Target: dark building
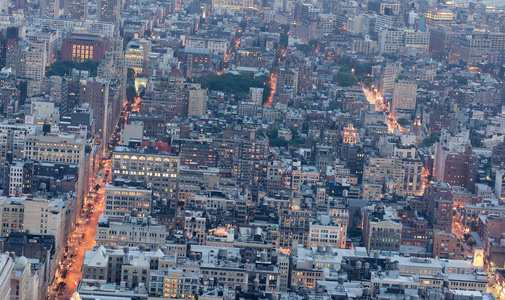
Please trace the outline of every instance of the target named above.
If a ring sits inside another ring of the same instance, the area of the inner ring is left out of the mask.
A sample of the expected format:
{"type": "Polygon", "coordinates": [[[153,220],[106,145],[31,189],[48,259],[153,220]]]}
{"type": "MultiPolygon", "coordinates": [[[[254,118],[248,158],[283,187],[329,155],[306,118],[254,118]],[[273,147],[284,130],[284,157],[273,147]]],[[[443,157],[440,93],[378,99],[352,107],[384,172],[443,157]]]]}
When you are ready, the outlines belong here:
{"type": "Polygon", "coordinates": [[[89,60],[97,62],[101,62],[109,46],[109,40],[99,35],[87,34],[74,33],[69,38],[62,40],[61,61],[69,60],[73,60],[79,62],[83,62],[89,60]]]}
{"type": "Polygon", "coordinates": [[[427,210],[428,219],[433,229],[438,230],[445,232],[452,233],[452,216],[453,208],[452,191],[451,187],[448,183],[436,182],[429,186],[426,190],[424,194],[424,198],[428,205],[427,210]]]}
{"type": "Polygon", "coordinates": [[[347,149],[347,166],[350,170],[351,175],[352,174],[356,174],[358,177],[359,182],[361,182],[363,174],[363,171],[365,159],[365,154],[360,147],[359,147],[355,145],[350,145],[347,149]]]}
{"type": "Polygon", "coordinates": [[[473,192],[475,188],[476,170],[476,164],[477,158],[472,152],[471,147],[468,147],[464,153],[449,153],[446,158],[444,172],[444,181],[453,186],[459,186],[473,192]]]}
{"type": "Polygon", "coordinates": [[[180,145],[180,161],[181,165],[191,165],[213,167],[217,167],[217,155],[214,149],[211,141],[198,139],[181,139],[177,141],[180,145]]]}
{"type": "Polygon", "coordinates": [[[199,48],[186,47],[179,52],[179,59],[182,67],[186,72],[187,77],[199,77],[210,68],[211,64],[211,53],[209,49],[199,48]]]}
{"type": "Polygon", "coordinates": [[[32,194],[37,191],[44,192],[74,192],[77,184],[78,176],[78,165],[67,163],[54,163],[27,161],[23,167],[23,193],[28,194],[32,194]]]}
{"type": "Polygon", "coordinates": [[[128,120],[129,123],[142,121],[144,133],[143,135],[147,137],[155,138],[158,136],[162,136],[166,134],[166,126],[164,120],[161,116],[152,116],[140,115],[133,113],[129,115],[128,120]]]}
{"type": "Polygon", "coordinates": [[[505,163],[505,143],[501,143],[494,147],[493,148],[492,152],[491,161],[492,165],[503,165],[501,164],[505,163]]]}
{"type": "Polygon", "coordinates": [[[237,179],[237,184],[241,186],[250,188],[254,199],[258,196],[259,187],[266,179],[269,148],[269,144],[267,140],[263,138],[257,137],[255,131],[224,131],[222,138],[214,139],[214,145],[217,156],[217,165],[221,170],[223,177],[232,177],[237,179]]]}

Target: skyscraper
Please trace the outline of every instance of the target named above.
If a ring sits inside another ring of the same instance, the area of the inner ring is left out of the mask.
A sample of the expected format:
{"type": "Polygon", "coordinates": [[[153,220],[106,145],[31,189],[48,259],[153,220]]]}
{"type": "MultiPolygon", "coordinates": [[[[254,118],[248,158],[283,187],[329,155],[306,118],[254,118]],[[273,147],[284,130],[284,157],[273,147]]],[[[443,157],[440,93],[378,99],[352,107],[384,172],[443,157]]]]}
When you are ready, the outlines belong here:
{"type": "Polygon", "coordinates": [[[108,138],[108,118],[109,86],[109,82],[101,78],[92,78],[86,81],[81,81],[80,98],[80,104],[89,103],[92,109],[95,120],[95,132],[93,132],[96,138],[101,139],[102,151],[104,151],[108,138]]]}
{"type": "Polygon", "coordinates": [[[86,20],[87,12],[87,7],[88,1],[86,0],[66,0],[65,5],[65,10],[67,19],[73,20],[82,21],[86,20]]]}
{"type": "Polygon", "coordinates": [[[394,84],[393,96],[393,100],[391,106],[391,111],[395,116],[397,108],[398,109],[415,110],[416,105],[417,91],[417,84],[406,81],[400,81],[394,84]]]}
{"type": "Polygon", "coordinates": [[[120,1],[118,0],[98,0],[97,5],[97,20],[101,22],[110,22],[115,24],[116,26],[119,22],[120,8],[120,1]]]}
{"type": "Polygon", "coordinates": [[[23,67],[24,71],[24,75],[28,80],[28,96],[30,96],[41,93],[42,85],[45,74],[46,60],[47,59],[46,52],[46,43],[35,42],[30,44],[30,45],[22,54],[25,63],[23,67]]]}
{"type": "Polygon", "coordinates": [[[42,0],[40,5],[41,9],[41,16],[45,18],[58,18],[59,16],[59,0],[42,0]]]}

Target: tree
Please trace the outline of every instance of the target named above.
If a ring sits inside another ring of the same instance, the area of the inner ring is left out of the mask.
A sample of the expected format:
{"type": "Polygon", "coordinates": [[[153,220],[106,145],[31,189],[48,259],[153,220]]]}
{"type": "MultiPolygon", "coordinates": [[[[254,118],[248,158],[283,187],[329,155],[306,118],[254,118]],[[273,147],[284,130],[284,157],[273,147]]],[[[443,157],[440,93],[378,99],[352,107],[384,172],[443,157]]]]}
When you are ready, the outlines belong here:
{"type": "Polygon", "coordinates": [[[278,129],[274,129],[268,132],[267,133],[267,137],[270,139],[274,139],[278,137],[278,129]]]}
{"type": "Polygon", "coordinates": [[[128,68],[127,71],[127,78],[130,79],[134,77],[135,75],[135,70],[131,68],[128,68]]]}
{"type": "Polygon", "coordinates": [[[269,77],[265,76],[254,77],[252,74],[240,74],[242,75],[225,74],[221,75],[211,74],[206,78],[202,78],[200,82],[205,83],[201,85],[203,89],[204,84],[210,90],[216,91],[220,91],[231,94],[235,95],[236,100],[240,100],[242,96],[243,97],[249,94],[249,88],[252,87],[264,88],[264,94],[270,95],[269,77]]]}
{"type": "Polygon", "coordinates": [[[421,147],[430,147],[436,143],[438,141],[439,137],[438,135],[433,134],[422,140],[421,147]]]}
{"type": "Polygon", "coordinates": [[[270,140],[270,145],[273,147],[287,147],[288,145],[288,141],[286,141],[284,137],[278,137],[270,140]]]}
{"type": "Polygon", "coordinates": [[[130,85],[130,86],[127,87],[126,92],[127,101],[130,103],[133,103],[135,101],[135,97],[137,97],[137,93],[135,87],[130,85]]]}
{"type": "Polygon", "coordinates": [[[313,52],[314,52],[314,48],[310,45],[306,44],[298,44],[297,47],[297,49],[305,54],[307,54],[313,52]]]}
{"type": "Polygon", "coordinates": [[[279,45],[284,48],[286,48],[288,47],[289,39],[288,34],[286,33],[281,33],[279,39],[279,45]]]}
{"type": "Polygon", "coordinates": [[[337,75],[336,77],[339,84],[344,87],[352,86],[357,84],[358,83],[358,79],[351,73],[348,71],[344,69],[344,70],[341,69],[337,75]]]}
{"type": "Polygon", "coordinates": [[[61,76],[68,75],[72,69],[82,70],[89,71],[91,77],[97,77],[97,70],[99,63],[91,60],[87,60],[83,62],[78,62],[71,60],[65,60],[67,61],[58,62],[54,63],[46,69],[46,77],[55,76],[61,76]]]}

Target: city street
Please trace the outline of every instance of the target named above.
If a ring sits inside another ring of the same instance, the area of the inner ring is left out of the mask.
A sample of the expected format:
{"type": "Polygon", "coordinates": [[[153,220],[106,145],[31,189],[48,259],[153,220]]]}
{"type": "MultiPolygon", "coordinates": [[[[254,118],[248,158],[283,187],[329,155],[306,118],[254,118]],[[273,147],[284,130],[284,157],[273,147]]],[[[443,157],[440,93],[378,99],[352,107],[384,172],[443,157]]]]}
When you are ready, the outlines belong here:
{"type": "Polygon", "coordinates": [[[90,188],[90,194],[84,202],[84,207],[83,212],[73,232],[69,237],[67,243],[68,247],[68,251],[60,263],[56,273],[54,281],[49,294],[49,299],[69,299],[76,290],[82,275],[81,270],[85,251],[90,251],[95,244],[94,238],[96,234],[98,219],[103,212],[104,204],[104,197],[105,185],[103,181],[108,170],[110,173],[110,163],[105,163],[104,168],[100,169],[96,175],[94,183],[90,188]],[[97,191],[93,188],[98,184],[100,187],[97,191]],[[62,282],[64,283],[63,287],[58,291],[58,286],[62,286],[62,282]]]}

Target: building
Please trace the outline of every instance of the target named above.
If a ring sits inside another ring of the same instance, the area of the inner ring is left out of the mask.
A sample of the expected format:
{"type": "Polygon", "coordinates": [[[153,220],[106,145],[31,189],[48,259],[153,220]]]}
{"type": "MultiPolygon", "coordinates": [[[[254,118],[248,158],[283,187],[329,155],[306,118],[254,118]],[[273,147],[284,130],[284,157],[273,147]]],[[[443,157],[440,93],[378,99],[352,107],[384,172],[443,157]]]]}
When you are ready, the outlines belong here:
{"type": "Polygon", "coordinates": [[[494,192],[495,196],[499,199],[505,199],[505,170],[501,169],[497,169],[496,172],[495,181],[495,185],[494,192]]]}
{"type": "Polygon", "coordinates": [[[144,131],[142,122],[133,122],[130,124],[125,124],[125,125],[121,133],[120,141],[120,145],[123,146],[129,146],[130,142],[134,141],[137,142],[142,140],[144,131]]]}
{"type": "Polygon", "coordinates": [[[32,96],[34,95],[41,94],[43,81],[45,74],[45,70],[47,63],[46,43],[41,42],[32,42],[26,50],[22,52],[22,56],[24,60],[23,74],[28,80],[28,96],[32,96]]]}
{"type": "Polygon", "coordinates": [[[452,222],[453,208],[452,191],[451,187],[448,183],[436,182],[427,188],[429,189],[425,192],[423,196],[427,204],[427,209],[428,219],[430,223],[433,227],[433,229],[448,233],[452,233],[452,222]]]}
{"type": "Polygon", "coordinates": [[[393,99],[391,105],[391,110],[395,115],[397,109],[414,110],[416,109],[417,89],[417,84],[411,82],[405,81],[400,81],[394,84],[393,95],[393,99]]]}
{"type": "Polygon", "coordinates": [[[379,49],[381,53],[387,53],[406,52],[415,54],[419,53],[424,54],[428,52],[429,48],[429,44],[430,36],[429,32],[416,31],[412,30],[404,29],[384,29],[379,32],[379,49]]]}
{"type": "Polygon", "coordinates": [[[206,219],[205,217],[193,215],[194,216],[189,216],[185,217],[184,222],[184,228],[186,235],[189,240],[195,238],[199,245],[206,245],[206,219]]]}
{"type": "Polygon", "coordinates": [[[383,94],[389,93],[393,93],[395,83],[397,79],[401,69],[401,66],[399,62],[395,63],[389,63],[384,66],[381,67],[381,71],[379,87],[379,91],[383,94]]]}
{"type": "Polygon", "coordinates": [[[73,60],[79,62],[83,62],[89,60],[97,62],[101,62],[104,57],[107,50],[109,46],[109,40],[100,35],[77,33],[73,33],[70,37],[63,40],[61,48],[61,60],[73,60]]]}
{"type": "Polygon", "coordinates": [[[120,178],[126,180],[130,180],[141,181],[152,190],[153,195],[158,195],[162,198],[172,199],[176,199],[177,195],[180,157],[171,154],[157,150],[153,145],[146,148],[138,149],[123,147],[117,147],[113,153],[112,158],[112,173],[113,179],[120,178]]]}
{"type": "Polygon", "coordinates": [[[451,62],[459,63],[461,60],[471,66],[475,66],[481,63],[492,61],[492,56],[501,51],[505,46],[505,34],[501,32],[479,32],[475,31],[467,35],[458,35],[452,40],[450,58],[451,62]]]}
{"type": "Polygon", "coordinates": [[[98,226],[95,241],[97,246],[103,246],[107,248],[124,247],[144,247],[150,250],[156,250],[165,247],[169,233],[166,227],[158,224],[156,219],[149,217],[133,217],[128,214],[122,216],[116,215],[117,216],[101,215],[98,222],[98,226]]]}
{"type": "Polygon", "coordinates": [[[199,117],[207,114],[207,89],[202,89],[200,84],[192,83],[184,85],[187,90],[188,98],[188,116],[192,116],[199,117]]]}
{"type": "Polygon", "coordinates": [[[67,163],[80,164],[84,162],[85,148],[86,140],[79,133],[75,134],[63,133],[49,133],[45,135],[26,135],[24,146],[24,158],[44,162],[63,162],[67,163]]]}
{"type": "Polygon", "coordinates": [[[369,253],[372,250],[389,250],[398,251],[400,247],[402,235],[402,225],[396,215],[396,210],[389,207],[374,206],[366,208],[363,219],[363,237],[364,245],[369,253]]]}
{"type": "Polygon", "coordinates": [[[462,249],[462,243],[458,237],[454,234],[440,231],[435,231],[433,237],[433,257],[437,258],[452,259],[465,259],[464,253],[462,249]]]}
{"type": "Polygon", "coordinates": [[[201,76],[210,69],[211,63],[211,50],[204,48],[198,48],[186,47],[179,51],[179,60],[183,69],[188,77],[197,77],[201,76]]]}
{"type": "Polygon", "coordinates": [[[81,21],[86,21],[88,0],[65,0],[65,4],[66,18],[70,20],[81,21]]]}
{"type": "Polygon", "coordinates": [[[181,162],[181,166],[183,165],[190,166],[190,168],[194,168],[202,166],[213,167],[217,167],[217,154],[213,146],[212,140],[208,139],[179,139],[180,145],[179,155],[181,162]]]}
{"type": "Polygon", "coordinates": [[[107,22],[112,23],[118,26],[119,22],[121,5],[119,0],[99,0],[97,3],[97,20],[101,22],[107,22]]]}
{"type": "Polygon", "coordinates": [[[48,66],[55,62],[58,48],[59,34],[59,30],[54,30],[47,28],[41,28],[43,29],[27,34],[26,36],[31,42],[35,42],[44,43],[46,46],[46,65],[48,66]]]}
{"type": "Polygon", "coordinates": [[[158,267],[158,262],[165,256],[161,250],[153,251],[142,251],[137,248],[128,249],[130,248],[107,250],[103,246],[99,246],[94,250],[85,252],[82,270],[82,282],[85,284],[90,284],[94,282],[111,283],[117,283],[124,282],[130,288],[134,288],[142,285],[145,287],[149,286],[149,273],[152,265],[158,267]]]}
{"type": "Polygon", "coordinates": [[[230,45],[230,41],[225,38],[212,38],[196,36],[190,36],[185,38],[185,43],[186,47],[195,48],[199,48],[208,49],[216,54],[220,53],[222,54],[226,54],[230,45]]]}
{"type": "Polygon", "coordinates": [[[149,290],[150,294],[162,296],[168,298],[175,298],[179,297],[183,299],[191,298],[194,295],[198,293],[199,285],[199,272],[191,269],[185,270],[178,268],[170,268],[167,270],[151,270],[150,273],[149,290]]]}
{"type": "Polygon", "coordinates": [[[44,18],[56,19],[59,18],[60,7],[60,3],[59,0],[44,0],[42,1],[41,2],[41,16],[44,18]]]}
{"type": "Polygon", "coordinates": [[[311,223],[309,228],[308,247],[320,246],[324,246],[331,245],[332,247],[339,248],[340,244],[340,235],[343,230],[339,223],[328,216],[321,216],[319,219],[311,223]]]}
{"type": "Polygon", "coordinates": [[[153,193],[152,190],[139,186],[124,185],[124,181],[115,180],[115,185],[107,184],[105,190],[105,203],[104,214],[114,216],[124,216],[131,213],[135,216],[146,217],[151,214],[153,193]]]}
{"type": "Polygon", "coordinates": [[[79,101],[80,105],[87,103],[93,111],[94,123],[94,127],[95,131],[93,133],[96,139],[100,141],[102,150],[102,153],[104,153],[108,144],[111,132],[113,129],[108,127],[109,125],[109,118],[113,118],[109,113],[109,81],[97,77],[81,81],[79,101]]]}
{"type": "Polygon", "coordinates": [[[151,42],[147,40],[141,39],[134,39],[129,42],[126,48],[125,53],[125,57],[126,67],[134,70],[136,75],[142,74],[146,74],[147,60],[148,62],[151,52],[151,42]]]}

